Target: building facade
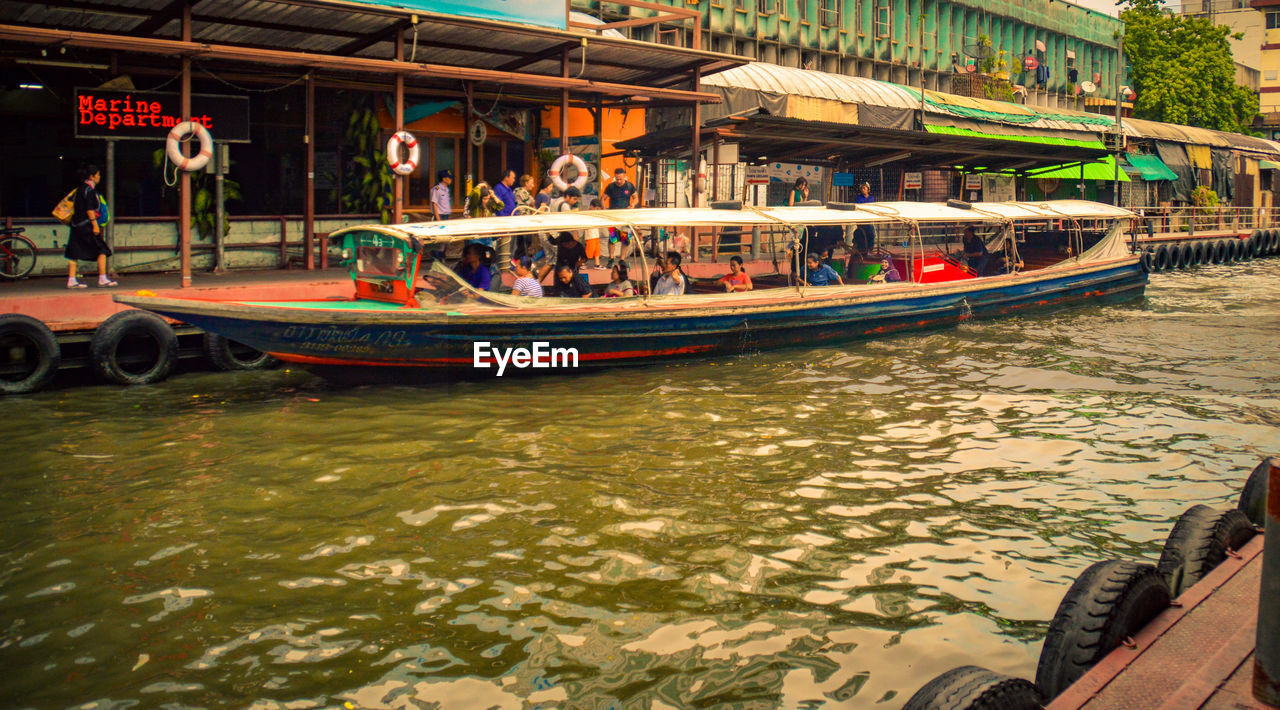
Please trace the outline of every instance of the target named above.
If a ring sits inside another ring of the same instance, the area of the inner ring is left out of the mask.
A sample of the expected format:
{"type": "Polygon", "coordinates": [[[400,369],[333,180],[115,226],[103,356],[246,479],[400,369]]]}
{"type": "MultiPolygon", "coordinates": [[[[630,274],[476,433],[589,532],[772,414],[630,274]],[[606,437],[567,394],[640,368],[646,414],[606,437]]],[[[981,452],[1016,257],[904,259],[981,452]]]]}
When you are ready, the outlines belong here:
{"type": "MultiPolygon", "coordinates": [[[[975,72],[1009,80],[1013,100],[1054,107],[1082,108],[1085,98],[1115,98],[1120,20],[1064,1],[1043,0],[657,0],[662,3],[701,11],[701,47],[770,63],[864,77],[941,91],[959,91],[959,76],[975,72]]],[[[573,0],[573,7],[612,23],[652,16],[660,11],[585,0],[573,0]]],[[[689,31],[658,25],[621,29],[635,39],[692,46],[689,31]]]]}

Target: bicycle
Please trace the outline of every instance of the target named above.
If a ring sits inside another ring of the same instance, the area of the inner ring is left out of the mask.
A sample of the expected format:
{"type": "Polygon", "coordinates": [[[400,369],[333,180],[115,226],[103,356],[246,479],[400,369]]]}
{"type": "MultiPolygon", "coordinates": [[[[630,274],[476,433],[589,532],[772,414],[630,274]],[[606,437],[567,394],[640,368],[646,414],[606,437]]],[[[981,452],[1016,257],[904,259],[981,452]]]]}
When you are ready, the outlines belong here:
{"type": "Polygon", "coordinates": [[[0,228],[0,279],[15,280],[27,277],[35,267],[37,259],[37,250],[35,244],[28,238],[21,235],[25,228],[19,227],[0,228]]]}

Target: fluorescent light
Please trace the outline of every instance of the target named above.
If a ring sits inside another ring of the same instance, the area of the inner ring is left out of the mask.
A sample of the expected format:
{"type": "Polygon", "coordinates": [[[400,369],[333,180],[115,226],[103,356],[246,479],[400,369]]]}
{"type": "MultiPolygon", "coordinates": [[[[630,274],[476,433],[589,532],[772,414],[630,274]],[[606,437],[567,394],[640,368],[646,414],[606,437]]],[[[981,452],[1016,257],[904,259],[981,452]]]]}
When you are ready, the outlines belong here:
{"type": "Polygon", "coordinates": [[[43,84],[33,83],[22,83],[18,85],[18,89],[27,90],[43,90],[44,88],[43,84]]]}

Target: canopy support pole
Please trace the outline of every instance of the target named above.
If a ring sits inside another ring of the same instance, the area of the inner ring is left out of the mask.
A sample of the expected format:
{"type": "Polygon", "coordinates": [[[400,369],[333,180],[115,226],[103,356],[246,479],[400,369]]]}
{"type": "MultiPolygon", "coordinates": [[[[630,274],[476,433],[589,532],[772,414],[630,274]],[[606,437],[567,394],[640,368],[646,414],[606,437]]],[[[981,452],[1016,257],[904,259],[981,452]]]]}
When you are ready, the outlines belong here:
{"type": "MultiPolygon", "coordinates": [[[[697,207],[700,201],[701,191],[698,182],[698,174],[700,163],[700,140],[701,108],[699,102],[694,102],[692,110],[691,160],[688,173],[692,175],[691,193],[691,207],[697,207]]],[[[691,249],[691,262],[698,262],[698,248],[697,231],[696,227],[691,229],[690,241],[691,249]]],[[[695,91],[700,84],[701,66],[693,69],[692,86],[695,91]]]]}
{"type": "MultiPolygon", "coordinates": [[[[397,73],[394,79],[394,126],[397,133],[404,130],[404,79],[403,74],[397,73]]],[[[396,173],[394,180],[392,223],[399,224],[403,222],[403,202],[405,177],[396,173]]],[[[397,30],[395,38],[395,55],[396,61],[403,61],[404,56],[404,39],[402,30],[397,30]]],[[[390,156],[398,160],[399,156],[390,156]]],[[[380,165],[377,169],[382,169],[380,165]]]]}
{"type": "MultiPolygon", "coordinates": [[[[192,194],[190,172],[180,169],[179,183],[179,243],[181,279],[181,287],[186,288],[192,286],[191,259],[191,242],[192,194]]],[[[191,61],[189,55],[184,54],[181,61],[180,102],[181,121],[189,121],[191,117],[191,61]]],[[[181,30],[182,41],[190,43],[192,35],[192,16],[190,3],[185,3],[182,9],[181,30]]],[[[189,152],[189,144],[180,144],[184,158],[189,152]]]]}
{"type": "MultiPolygon", "coordinates": [[[[304,207],[304,225],[306,260],[306,270],[314,270],[315,266],[314,252],[315,248],[315,197],[314,193],[315,155],[315,128],[314,124],[315,104],[313,75],[309,73],[306,79],[306,86],[304,143],[306,147],[306,165],[304,207]]],[[[321,245],[322,250],[327,250],[326,245],[321,245]]]]}

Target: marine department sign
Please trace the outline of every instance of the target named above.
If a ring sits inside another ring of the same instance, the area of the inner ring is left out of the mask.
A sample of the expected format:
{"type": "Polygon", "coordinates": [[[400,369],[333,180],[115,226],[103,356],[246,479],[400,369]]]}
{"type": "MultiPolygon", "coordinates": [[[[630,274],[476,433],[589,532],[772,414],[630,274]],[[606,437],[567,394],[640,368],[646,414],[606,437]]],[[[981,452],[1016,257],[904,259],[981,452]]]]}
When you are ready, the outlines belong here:
{"type": "MultiPolygon", "coordinates": [[[[181,121],[181,95],[173,92],[132,91],[110,90],[77,87],[74,91],[74,123],[76,138],[141,139],[163,140],[171,129],[181,121]]],[[[248,98],[243,96],[191,94],[191,118],[205,126],[217,142],[249,142],[249,111],[248,98]]]]}

